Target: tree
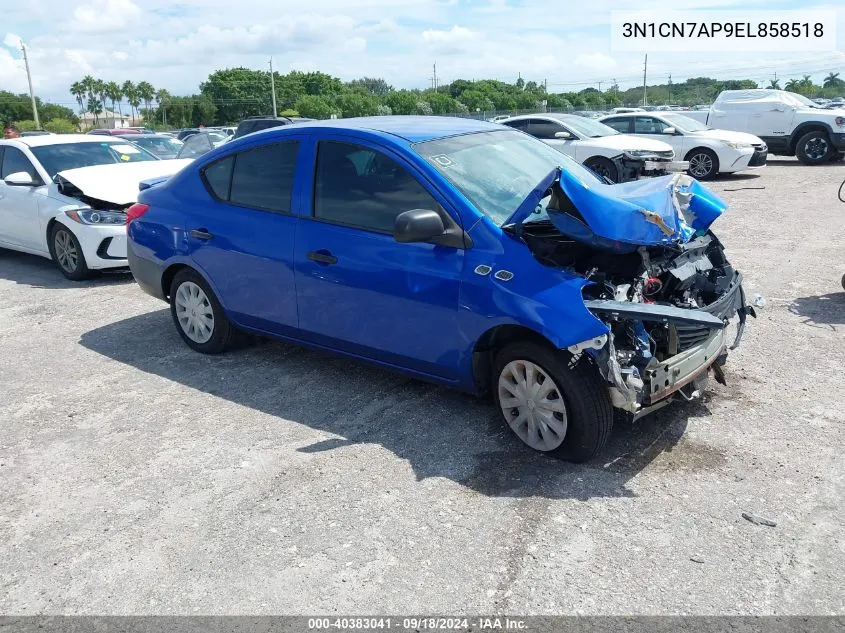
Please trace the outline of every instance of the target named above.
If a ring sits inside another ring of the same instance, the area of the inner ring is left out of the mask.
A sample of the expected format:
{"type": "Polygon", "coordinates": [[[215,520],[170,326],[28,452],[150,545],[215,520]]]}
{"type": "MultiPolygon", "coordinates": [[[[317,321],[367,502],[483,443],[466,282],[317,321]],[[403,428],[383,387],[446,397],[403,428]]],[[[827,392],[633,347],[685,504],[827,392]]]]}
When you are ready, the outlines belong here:
{"type": "Polygon", "coordinates": [[[337,114],[336,109],[322,97],[315,95],[304,95],[296,102],[295,109],[299,112],[301,116],[316,119],[326,119],[330,118],[332,114],[337,114]]]}
{"type": "Polygon", "coordinates": [[[94,89],[97,99],[100,103],[103,109],[105,109],[106,95],[106,83],[100,79],[96,79],[94,83],[94,89]]]}
{"type": "Polygon", "coordinates": [[[84,103],[84,99],[86,95],[86,88],[83,82],[77,81],[72,84],[70,88],[70,92],[77,102],[79,107],[79,114],[81,115],[85,112],[84,103]]]}
{"type": "Polygon", "coordinates": [[[840,73],[836,72],[837,73],[831,72],[824,78],[823,85],[824,88],[836,88],[845,85],[845,81],[839,78],[840,73]]]}
{"type": "Polygon", "coordinates": [[[428,103],[433,113],[441,115],[452,114],[457,111],[457,101],[447,94],[439,92],[429,91],[425,93],[425,99],[428,103]]]}
{"type": "Polygon", "coordinates": [[[393,90],[393,87],[383,79],[379,78],[362,77],[362,78],[352,80],[345,85],[351,89],[359,89],[367,92],[373,95],[380,96],[384,96],[393,90]]]}
{"type": "Polygon", "coordinates": [[[94,120],[95,126],[98,122],[97,112],[98,108],[92,104],[96,97],[95,89],[96,87],[96,81],[93,76],[87,75],[82,79],[81,83],[85,90],[87,101],[87,105],[86,110],[90,113],[94,114],[94,120]]]}
{"type": "Polygon", "coordinates": [[[781,88],[780,84],[778,79],[774,79],[769,81],[768,89],[780,90],[781,88]]]}
{"type": "Polygon", "coordinates": [[[156,93],[155,98],[162,114],[161,119],[163,124],[167,125],[166,109],[169,104],[172,97],[169,92],[165,89],[159,89],[156,93]]]}
{"type": "Polygon", "coordinates": [[[113,112],[115,108],[115,104],[117,104],[119,114],[122,116],[122,107],[121,103],[124,95],[121,87],[116,81],[110,81],[105,84],[105,94],[111,101],[113,112]]]}
{"type": "Polygon", "coordinates": [[[342,116],[347,117],[372,116],[377,114],[379,105],[378,100],[370,95],[357,92],[346,92],[337,99],[336,104],[340,111],[342,116]]]}
{"type": "Polygon", "coordinates": [[[146,116],[148,117],[150,113],[152,101],[155,99],[156,91],[152,84],[146,81],[142,81],[137,84],[136,89],[139,98],[144,102],[145,106],[146,116]]]}
{"type": "Polygon", "coordinates": [[[412,114],[415,110],[418,98],[414,94],[406,90],[400,90],[391,92],[383,98],[383,103],[391,108],[393,115],[405,115],[412,114]]]}
{"type": "Polygon", "coordinates": [[[44,123],[44,129],[55,134],[65,134],[77,132],[77,125],[70,120],[63,118],[55,118],[44,123]]]}
{"type": "Polygon", "coordinates": [[[131,115],[133,126],[136,120],[135,111],[140,102],[136,86],[131,81],[127,80],[122,84],[121,90],[131,107],[131,115]]]}
{"type": "Polygon", "coordinates": [[[434,114],[431,105],[427,101],[420,99],[415,105],[414,109],[413,114],[422,115],[428,116],[434,114]]]}
{"type": "MultiPolygon", "coordinates": [[[[225,123],[234,123],[250,116],[266,115],[272,111],[270,77],[268,72],[253,70],[241,67],[215,71],[209,75],[206,81],[200,84],[200,92],[216,103],[218,121],[225,123]]],[[[279,105],[282,109],[293,106],[297,98],[305,93],[299,85],[292,91],[289,82],[280,76],[276,83],[277,95],[280,96],[279,105]]]]}

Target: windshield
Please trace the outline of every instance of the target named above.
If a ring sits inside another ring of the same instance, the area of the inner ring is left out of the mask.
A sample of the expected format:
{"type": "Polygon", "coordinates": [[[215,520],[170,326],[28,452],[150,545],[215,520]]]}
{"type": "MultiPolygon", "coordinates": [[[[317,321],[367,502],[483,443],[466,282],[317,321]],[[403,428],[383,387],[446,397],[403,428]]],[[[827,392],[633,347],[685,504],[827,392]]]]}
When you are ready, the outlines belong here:
{"type": "Polygon", "coordinates": [[[787,102],[792,101],[798,102],[797,104],[793,103],[790,105],[802,105],[806,107],[821,109],[819,105],[812,101],[808,98],[802,95],[795,93],[787,91],[785,94],[787,102]]]}
{"type": "MultiPolygon", "coordinates": [[[[591,171],[539,140],[514,130],[505,130],[467,134],[414,144],[414,149],[451,183],[482,213],[488,216],[498,225],[502,225],[540,182],[554,169],[559,166],[591,185],[601,183],[591,171]]],[[[547,197],[536,212],[543,217],[547,197]]],[[[545,219],[535,216],[532,220],[545,219]]]]}
{"type": "Polygon", "coordinates": [[[52,179],[58,172],[77,168],[115,163],[158,160],[155,156],[143,149],[125,141],[107,141],[99,142],[69,143],[33,147],[30,149],[52,179]]]}
{"type": "Polygon", "coordinates": [[[665,114],[661,117],[683,132],[693,132],[710,130],[712,128],[690,117],[679,114],[665,114]]]}
{"type": "Polygon", "coordinates": [[[590,138],[596,138],[620,134],[618,131],[596,120],[579,116],[568,116],[559,118],[559,120],[573,131],[580,136],[590,138]]]}
{"type": "Polygon", "coordinates": [[[143,148],[161,158],[175,158],[183,145],[183,142],[171,137],[142,137],[135,139],[131,139],[131,142],[143,148]]]}

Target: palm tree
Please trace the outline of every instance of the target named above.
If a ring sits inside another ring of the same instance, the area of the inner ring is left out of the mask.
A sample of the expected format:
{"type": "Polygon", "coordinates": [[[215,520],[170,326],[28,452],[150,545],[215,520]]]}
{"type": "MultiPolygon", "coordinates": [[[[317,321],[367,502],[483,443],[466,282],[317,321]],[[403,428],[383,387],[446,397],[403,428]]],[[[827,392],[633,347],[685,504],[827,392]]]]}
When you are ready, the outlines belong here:
{"type": "Polygon", "coordinates": [[[77,81],[72,84],[70,88],[70,92],[75,98],[79,106],[79,111],[81,117],[84,112],[84,100],[86,93],[86,89],[84,85],[81,81],[77,81]]]}
{"type": "Polygon", "coordinates": [[[145,111],[146,109],[145,117],[148,117],[151,107],[151,103],[155,97],[156,91],[150,82],[142,81],[136,87],[138,95],[143,101],[145,105],[145,111]]]}
{"type": "Polygon", "coordinates": [[[166,106],[170,103],[171,96],[166,89],[159,89],[156,93],[155,97],[158,104],[162,112],[162,123],[166,126],[166,106]]]}
{"type": "Polygon", "coordinates": [[[105,92],[106,84],[103,80],[99,79],[95,79],[93,88],[96,96],[101,105],[103,110],[105,109],[106,100],[106,96],[105,92]]]}
{"type": "Polygon", "coordinates": [[[121,88],[123,94],[126,98],[130,105],[133,125],[135,124],[135,109],[139,105],[140,101],[137,94],[137,90],[134,84],[127,79],[123,84],[121,88]]]}
{"type": "Polygon", "coordinates": [[[113,112],[116,104],[117,104],[118,110],[122,119],[122,110],[121,103],[123,96],[123,92],[121,87],[116,81],[108,81],[105,86],[105,94],[111,101],[113,112]]]}
{"type": "Polygon", "coordinates": [[[799,88],[799,81],[795,78],[788,80],[785,86],[785,90],[792,92],[798,92],[799,88]]]}
{"type": "Polygon", "coordinates": [[[770,79],[768,88],[771,89],[780,90],[781,88],[778,78],[773,80],[771,80],[770,79]]]}
{"type": "Polygon", "coordinates": [[[823,84],[823,88],[834,88],[838,86],[844,82],[839,77],[840,73],[836,72],[837,73],[831,72],[825,78],[823,84]]]}
{"type": "Polygon", "coordinates": [[[95,87],[96,79],[90,75],[86,75],[81,82],[85,89],[88,103],[87,111],[94,114],[94,124],[98,125],[98,120],[96,108],[91,109],[92,103],[96,98],[95,87]]]}

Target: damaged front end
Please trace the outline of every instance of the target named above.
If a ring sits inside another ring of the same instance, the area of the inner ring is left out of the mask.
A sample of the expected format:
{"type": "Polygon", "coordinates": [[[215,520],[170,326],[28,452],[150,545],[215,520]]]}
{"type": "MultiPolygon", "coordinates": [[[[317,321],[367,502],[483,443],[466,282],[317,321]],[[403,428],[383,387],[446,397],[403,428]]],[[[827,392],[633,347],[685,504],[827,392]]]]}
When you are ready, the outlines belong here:
{"type": "Polygon", "coordinates": [[[565,269],[588,280],[582,292],[586,307],[609,328],[607,334],[569,347],[571,354],[590,354],[608,386],[612,406],[638,417],[667,403],[676,395],[691,400],[701,394],[711,368],[718,381],[725,382],[722,370],[729,349],[737,348],[743,335],[747,315],[755,312],[746,304],[741,275],[727,260],[722,245],[708,227],[726,208],[725,203],[694,180],[679,173],[643,187],[630,187],[636,183],[608,186],[582,182],[564,172],[555,175],[539,200],[549,199],[544,211],[548,219],[509,223],[504,229],[519,236],[543,265],[565,269]],[[734,317],[739,321],[733,341],[728,339],[727,326],[734,317]]]}

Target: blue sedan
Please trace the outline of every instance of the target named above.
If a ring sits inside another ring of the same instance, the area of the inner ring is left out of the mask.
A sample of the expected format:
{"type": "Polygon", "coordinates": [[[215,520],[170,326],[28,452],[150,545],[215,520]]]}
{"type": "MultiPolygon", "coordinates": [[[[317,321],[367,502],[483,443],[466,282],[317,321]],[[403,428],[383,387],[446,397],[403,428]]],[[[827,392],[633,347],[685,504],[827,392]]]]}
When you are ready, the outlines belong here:
{"type": "Polygon", "coordinates": [[[737,345],[748,313],[740,279],[709,226],[725,209],[724,203],[693,179],[683,174],[608,186],[587,169],[525,133],[486,122],[438,117],[374,117],[300,123],[248,135],[210,151],[167,181],[145,183],[137,204],[128,210],[128,257],[133,274],[144,291],[169,302],[177,333],[195,351],[212,354],[226,350],[239,330],[322,348],[473,393],[491,395],[503,420],[527,446],[574,461],[590,460],[606,443],[615,414],[636,418],[679,397],[698,397],[710,373],[724,381],[728,321],[739,318],[737,345]]]}

